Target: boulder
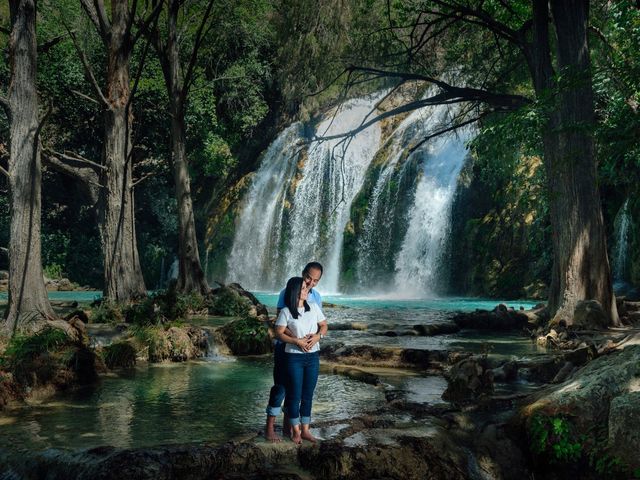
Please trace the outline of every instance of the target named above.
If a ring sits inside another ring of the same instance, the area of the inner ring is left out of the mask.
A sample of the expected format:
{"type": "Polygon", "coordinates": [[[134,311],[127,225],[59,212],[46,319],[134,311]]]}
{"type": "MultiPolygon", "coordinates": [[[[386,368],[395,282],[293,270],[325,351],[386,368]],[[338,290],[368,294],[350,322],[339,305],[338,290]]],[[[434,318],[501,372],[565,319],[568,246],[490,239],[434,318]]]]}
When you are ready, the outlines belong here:
{"type": "Polygon", "coordinates": [[[452,319],[459,328],[500,331],[505,330],[522,330],[529,326],[529,314],[525,311],[518,311],[508,308],[505,304],[501,304],[491,311],[478,309],[474,312],[464,313],[458,313],[452,319]]]}
{"type": "Polygon", "coordinates": [[[470,357],[455,364],[445,375],[448,383],[448,387],[443,394],[442,398],[455,403],[465,403],[476,399],[484,394],[488,394],[493,392],[493,373],[486,358],[480,357],[470,357]]]}
{"type": "Polygon", "coordinates": [[[453,323],[440,323],[438,324],[419,325],[414,325],[413,328],[419,335],[424,336],[432,336],[446,334],[450,334],[458,332],[460,328],[457,324],[453,323]]]}
{"type": "MultiPolygon", "coordinates": [[[[523,408],[519,411],[519,419],[531,429],[531,419],[537,415],[546,418],[563,418],[575,437],[579,439],[582,435],[593,439],[594,444],[605,443],[623,463],[638,468],[639,464],[637,450],[640,428],[640,362],[640,345],[629,345],[623,350],[598,357],[571,375],[562,383],[547,388],[533,395],[523,408]]],[[[589,451],[584,451],[583,455],[588,455],[589,451]]]]}
{"type": "Polygon", "coordinates": [[[575,308],[572,323],[573,328],[581,330],[598,330],[607,328],[609,323],[606,315],[602,307],[598,301],[594,300],[586,300],[578,302],[575,308]]]}
{"type": "Polygon", "coordinates": [[[271,338],[269,334],[269,330],[264,322],[254,317],[247,316],[240,319],[234,320],[219,328],[217,331],[224,342],[234,355],[252,355],[270,353],[272,346],[271,338]]]}
{"type": "MultiPolygon", "coordinates": [[[[638,450],[640,443],[640,390],[627,393],[614,398],[611,402],[609,412],[608,423],[609,427],[608,436],[608,443],[612,450],[616,455],[631,461],[630,466],[632,469],[640,468],[640,457],[638,450]]],[[[640,380],[636,380],[636,384],[640,385],[640,380]]]]}

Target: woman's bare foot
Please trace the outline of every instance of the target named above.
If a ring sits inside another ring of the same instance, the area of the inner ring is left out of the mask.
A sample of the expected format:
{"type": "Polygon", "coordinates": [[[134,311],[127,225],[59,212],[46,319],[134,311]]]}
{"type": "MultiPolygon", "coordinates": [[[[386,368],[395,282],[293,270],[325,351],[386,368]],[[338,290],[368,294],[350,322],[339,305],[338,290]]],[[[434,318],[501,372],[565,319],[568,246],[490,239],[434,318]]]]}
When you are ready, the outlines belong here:
{"type": "Polygon", "coordinates": [[[292,426],[291,433],[291,438],[294,443],[298,445],[302,443],[302,438],[299,426],[292,426]]]}
{"type": "Polygon", "coordinates": [[[303,427],[301,434],[301,438],[316,444],[317,440],[313,435],[312,435],[309,428],[305,428],[303,427]]]}
{"type": "Polygon", "coordinates": [[[265,438],[269,441],[273,443],[277,443],[281,442],[281,437],[276,434],[275,431],[271,431],[267,430],[266,432],[265,430],[265,438]]]}
{"type": "Polygon", "coordinates": [[[281,439],[275,432],[275,424],[276,416],[267,416],[267,419],[265,431],[265,438],[269,441],[273,443],[277,443],[281,441],[281,439]]]}

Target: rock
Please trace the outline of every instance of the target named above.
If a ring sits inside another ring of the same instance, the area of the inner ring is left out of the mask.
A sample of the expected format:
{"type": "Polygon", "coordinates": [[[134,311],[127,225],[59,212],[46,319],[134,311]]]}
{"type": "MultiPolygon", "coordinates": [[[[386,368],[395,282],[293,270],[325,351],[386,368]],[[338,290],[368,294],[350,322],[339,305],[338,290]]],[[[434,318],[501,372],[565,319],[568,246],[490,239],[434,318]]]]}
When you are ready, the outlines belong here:
{"type": "Polygon", "coordinates": [[[438,324],[418,325],[414,325],[413,328],[419,335],[426,336],[432,336],[444,334],[449,334],[458,332],[460,328],[457,324],[453,323],[440,323],[438,324]]]}
{"type": "Polygon", "coordinates": [[[260,303],[254,295],[243,289],[238,283],[232,283],[220,287],[211,291],[207,299],[207,304],[210,314],[225,316],[248,316],[257,318],[261,321],[269,320],[267,307],[260,303]]]}
{"type": "MultiPolygon", "coordinates": [[[[640,468],[640,455],[638,455],[638,446],[640,446],[640,391],[635,391],[618,396],[611,401],[608,420],[609,429],[608,436],[608,443],[613,452],[622,458],[631,459],[630,467],[633,469],[640,468]]],[[[636,380],[639,385],[640,381],[636,380]]]]}
{"type": "Polygon", "coordinates": [[[472,357],[455,364],[445,375],[448,383],[448,387],[443,394],[442,398],[456,403],[464,403],[475,400],[481,395],[493,392],[493,373],[488,364],[487,359],[480,357],[472,357]]]}
{"type": "Polygon", "coordinates": [[[519,420],[526,424],[534,415],[542,415],[551,418],[565,416],[577,438],[584,434],[596,442],[610,442],[610,448],[615,443],[619,448],[610,450],[624,462],[629,465],[638,465],[637,445],[640,428],[639,394],[640,388],[640,345],[629,345],[621,351],[598,357],[574,373],[565,381],[535,394],[519,412],[519,420]],[[623,447],[626,438],[626,448],[623,447]]]}
{"type": "Polygon", "coordinates": [[[459,328],[486,330],[510,330],[517,329],[521,330],[529,326],[529,317],[526,311],[516,311],[512,309],[508,309],[504,304],[500,304],[492,311],[478,309],[474,312],[466,313],[458,313],[452,319],[459,328]]]}
{"type": "Polygon", "coordinates": [[[170,360],[179,362],[188,360],[197,356],[192,344],[191,339],[185,330],[177,327],[170,327],[166,332],[167,338],[170,344],[168,356],[170,360]]]}
{"type": "Polygon", "coordinates": [[[600,303],[595,300],[586,300],[584,301],[579,301],[575,308],[572,323],[573,328],[581,330],[596,330],[608,328],[608,321],[600,303]]]}
{"type": "Polygon", "coordinates": [[[7,280],[8,282],[9,276],[9,272],[6,270],[0,270],[0,280],[7,280]]]}
{"type": "Polygon", "coordinates": [[[490,370],[492,374],[494,382],[500,382],[505,383],[514,381],[517,377],[518,370],[518,366],[517,362],[513,361],[508,361],[496,368],[490,370]]]}

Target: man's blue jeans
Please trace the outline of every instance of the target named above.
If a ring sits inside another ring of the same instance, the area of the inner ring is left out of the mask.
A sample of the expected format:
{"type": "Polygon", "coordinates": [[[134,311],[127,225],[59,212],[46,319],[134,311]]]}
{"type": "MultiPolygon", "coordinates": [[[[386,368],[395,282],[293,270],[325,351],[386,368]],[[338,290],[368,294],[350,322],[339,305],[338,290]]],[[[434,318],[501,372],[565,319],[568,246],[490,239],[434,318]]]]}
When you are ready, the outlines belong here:
{"type": "Polygon", "coordinates": [[[319,371],[319,352],[311,353],[292,353],[286,354],[287,362],[288,381],[286,392],[286,402],[291,425],[306,424],[310,424],[313,395],[317,382],[319,371]]]}
{"type": "Polygon", "coordinates": [[[273,372],[274,384],[270,391],[269,402],[266,411],[267,415],[272,416],[278,416],[282,409],[282,403],[285,398],[285,391],[287,383],[287,369],[286,365],[287,359],[285,351],[286,343],[278,341],[275,346],[274,351],[274,365],[273,372]]]}

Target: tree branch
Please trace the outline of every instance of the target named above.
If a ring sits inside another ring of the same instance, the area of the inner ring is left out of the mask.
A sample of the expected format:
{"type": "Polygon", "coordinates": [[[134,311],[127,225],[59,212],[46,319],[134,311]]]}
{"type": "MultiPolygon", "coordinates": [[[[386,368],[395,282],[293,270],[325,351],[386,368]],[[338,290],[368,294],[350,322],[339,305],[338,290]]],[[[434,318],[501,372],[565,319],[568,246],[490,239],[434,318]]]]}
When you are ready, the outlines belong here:
{"type": "Polygon", "coordinates": [[[93,88],[105,107],[109,109],[112,107],[109,102],[104,95],[93,73],[92,69],[86,56],[84,52],[78,43],[75,34],[64,25],[72,39],[74,45],[83,65],[85,72],[88,77],[93,88]]]}
{"type": "Polygon", "coordinates": [[[150,177],[155,175],[157,173],[153,172],[151,172],[141,176],[141,177],[130,184],[130,188],[132,189],[142,182],[143,181],[150,177]]]}
{"type": "Polygon", "coordinates": [[[205,26],[210,17],[211,11],[213,6],[214,0],[209,0],[207,7],[197,31],[188,66],[185,75],[183,85],[183,90],[181,93],[183,100],[187,97],[190,86],[193,80],[193,74],[197,57],[198,51],[201,45],[204,34],[210,30],[213,23],[210,24],[205,32],[205,26]]]}
{"type": "Polygon", "coordinates": [[[423,144],[432,139],[439,136],[459,129],[463,127],[471,124],[476,122],[480,120],[487,115],[487,112],[476,117],[440,130],[428,135],[415,145],[409,149],[409,153],[412,153],[422,146],[423,144]]]}
{"type": "Polygon", "coordinates": [[[4,167],[0,166],[0,173],[2,173],[5,177],[9,178],[9,173],[4,167]]]}
{"type": "Polygon", "coordinates": [[[138,41],[141,36],[147,33],[150,25],[155,23],[159,17],[162,7],[164,3],[164,0],[159,0],[157,4],[147,18],[138,22],[139,27],[137,32],[132,41],[132,44],[134,44],[138,41]]]}
{"type": "Polygon", "coordinates": [[[53,38],[40,45],[38,45],[37,50],[38,54],[44,54],[46,53],[52,48],[63,40],[66,36],[67,35],[60,35],[58,36],[53,38]]]}
{"type": "Polygon", "coordinates": [[[98,105],[102,105],[98,101],[91,97],[73,89],[70,89],[71,92],[76,95],[80,97],[98,105]]]}

